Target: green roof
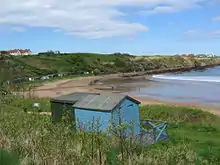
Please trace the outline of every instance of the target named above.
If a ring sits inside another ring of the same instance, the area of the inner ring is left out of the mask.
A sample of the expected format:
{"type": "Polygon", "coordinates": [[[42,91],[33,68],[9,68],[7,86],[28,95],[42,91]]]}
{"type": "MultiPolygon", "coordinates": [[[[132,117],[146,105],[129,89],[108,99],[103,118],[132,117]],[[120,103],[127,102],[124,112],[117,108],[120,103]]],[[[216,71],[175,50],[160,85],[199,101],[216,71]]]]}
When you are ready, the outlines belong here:
{"type": "Polygon", "coordinates": [[[81,100],[85,97],[91,95],[99,95],[95,93],[88,93],[78,92],[74,92],[76,93],[72,93],[67,95],[63,95],[53,99],[51,99],[51,102],[55,102],[66,103],[75,104],[76,102],[81,100]]]}

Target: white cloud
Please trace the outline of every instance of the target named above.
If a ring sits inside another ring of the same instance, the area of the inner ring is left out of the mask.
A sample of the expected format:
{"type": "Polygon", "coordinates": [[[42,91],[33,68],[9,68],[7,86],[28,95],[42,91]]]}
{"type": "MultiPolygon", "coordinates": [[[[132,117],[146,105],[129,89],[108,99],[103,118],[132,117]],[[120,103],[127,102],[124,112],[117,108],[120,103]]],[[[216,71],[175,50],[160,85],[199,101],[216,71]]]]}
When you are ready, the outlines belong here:
{"type": "Polygon", "coordinates": [[[191,30],[186,30],[188,31],[184,32],[184,36],[183,39],[185,40],[189,40],[204,41],[212,39],[220,39],[220,30],[217,29],[213,30],[209,30],[193,29],[189,29],[191,30]]]}
{"type": "Polygon", "coordinates": [[[216,21],[220,21],[220,16],[216,17],[211,20],[216,21]]]}
{"type": "Polygon", "coordinates": [[[155,2],[157,1],[156,5],[151,6],[151,8],[147,10],[143,11],[140,12],[148,15],[150,14],[167,13],[172,13],[185,10],[188,9],[196,8],[201,7],[203,3],[207,3],[207,0],[175,0],[164,0],[166,1],[155,0],[155,2]]]}
{"type": "Polygon", "coordinates": [[[129,13],[125,13],[120,10],[120,8],[128,6],[131,7],[133,6],[147,9],[145,11],[152,14],[164,12],[175,12],[199,6],[201,2],[208,1],[206,0],[137,0],[97,0],[95,1],[89,0],[29,0],[1,0],[0,5],[0,23],[7,24],[17,27],[27,26],[40,27],[47,27],[56,29],[60,29],[62,31],[67,34],[89,38],[98,38],[133,34],[139,32],[148,31],[148,28],[144,25],[137,22],[132,22],[125,19],[129,17],[129,13]]]}

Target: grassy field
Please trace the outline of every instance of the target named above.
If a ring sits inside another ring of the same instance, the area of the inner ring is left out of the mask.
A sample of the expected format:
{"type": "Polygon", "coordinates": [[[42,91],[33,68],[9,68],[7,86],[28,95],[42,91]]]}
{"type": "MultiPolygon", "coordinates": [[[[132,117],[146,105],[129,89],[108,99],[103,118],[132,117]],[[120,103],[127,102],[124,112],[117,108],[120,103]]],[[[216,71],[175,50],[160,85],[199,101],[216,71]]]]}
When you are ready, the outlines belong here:
{"type": "Polygon", "coordinates": [[[53,55],[49,54],[45,55],[20,56],[14,57],[13,56],[0,59],[0,80],[9,80],[17,78],[25,77],[32,77],[45,75],[54,73],[73,72],[77,74],[79,72],[86,71],[90,72],[96,70],[96,74],[105,73],[105,74],[112,73],[122,72],[141,71],[145,71],[155,69],[159,69],[181,67],[191,67],[197,65],[197,66],[211,64],[218,62],[220,62],[220,58],[190,58],[178,56],[134,56],[123,54],[103,54],[81,53],[74,53],[72,54],[67,54],[53,55]]]}
{"type": "Polygon", "coordinates": [[[3,161],[7,161],[6,165],[10,165],[10,163],[14,165],[18,164],[25,165],[34,164],[39,165],[46,164],[51,165],[56,164],[69,165],[74,163],[74,165],[91,164],[97,165],[101,164],[112,165],[119,165],[123,164],[132,165],[162,165],[166,164],[175,165],[195,164],[214,165],[220,164],[220,118],[209,113],[195,109],[180,107],[176,107],[157,105],[142,106],[140,111],[142,119],[153,119],[167,121],[169,124],[168,128],[169,140],[155,144],[150,147],[139,146],[129,141],[125,142],[114,136],[107,137],[100,133],[90,133],[80,132],[74,133],[68,120],[64,118],[62,123],[56,125],[52,125],[51,120],[49,116],[43,116],[36,114],[31,115],[23,112],[23,107],[28,107],[28,110],[31,110],[31,104],[35,102],[40,102],[43,111],[51,111],[48,99],[28,99],[24,100],[21,98],[17,100],[14,100],[10,103],[1,105],[0,110],[0,164],[4,165],[3,161]]]}

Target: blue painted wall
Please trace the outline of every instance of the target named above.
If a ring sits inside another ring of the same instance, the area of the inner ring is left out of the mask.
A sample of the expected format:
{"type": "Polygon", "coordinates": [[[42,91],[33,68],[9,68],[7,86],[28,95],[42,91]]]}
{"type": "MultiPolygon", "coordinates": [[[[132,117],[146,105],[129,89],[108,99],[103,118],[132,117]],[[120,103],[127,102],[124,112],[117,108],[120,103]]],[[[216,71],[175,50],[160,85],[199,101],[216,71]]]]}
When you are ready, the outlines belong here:
{"type": "Polygon", "coordinates": [[[121,122],[124,123],[128,123],[126,124],[131,125],[133,130],[129,129],[126,130],[126,135],[128,135],[132,133],[137,134],[135,135],[140,134],[140,122],[139,109],[139,105],[135,103],[128,99],[127,99],[123,101],[124,102],[112,112],[112,121],[117,124],[119,124],[119,117],[121,117],[121,122]]]}
{"type": "Polygon", "coordinates": [[[92,123],[94,124],[94,128],[97,128],[97,125],[101,125],[100,129],[103,131],[106,131],[110,123],[111,117],[111,113],[107,112],[102,112],[89,110],[79,109],[76,108],[75,110],[76,124],[77,127],[81,127],[83,126],[86,131],[88,131],[92,129],[92,123]]]}
{"type": "Polygon", "coordinates": [[[116,109],[111,112],[102,112],[90,110],[76,108],[75,110],[76,126],[79,127],[83,127],[86,131],[91,130],[92,124],[95,120],[94,124],[97,125],[99,121],[101,125],[100,129],[105,132],[110,125],[112,120],[115,124],[119,125],[120,118],[121,116],[121,122],[126,123],[132,125],[133,129],[134,130],[128,129],[126,131],[126,135],[130,135],[132,133],[137,134],[135,135],[140,134],[140,124],[139,109],[139,105],[135,103],[128,99],[125,99],[116,109]]]}

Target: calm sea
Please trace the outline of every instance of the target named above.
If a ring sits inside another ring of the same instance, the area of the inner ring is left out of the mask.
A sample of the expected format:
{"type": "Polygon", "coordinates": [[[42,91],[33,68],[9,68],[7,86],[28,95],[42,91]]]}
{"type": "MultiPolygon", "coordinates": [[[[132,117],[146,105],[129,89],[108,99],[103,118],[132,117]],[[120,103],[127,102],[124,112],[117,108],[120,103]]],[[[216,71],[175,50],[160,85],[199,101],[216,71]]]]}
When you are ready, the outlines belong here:
{"type": "Polygon", "coordinates": [[[180,73],[160,75],[154,75],[151,79],[147,81],[143,80],[138,82],[127,82],[121,85],[132,86],[139,86],[139,88],[133,89],[133,91],[128,92],[125,94],[130,94],[141,97],[147,97],[156,98],[164,100],[182,102],[197,102],[201,103],[206,104],[220,105],[220,67],[212,68],[200,71],[195,71],[184,73],[180,73]]]}

